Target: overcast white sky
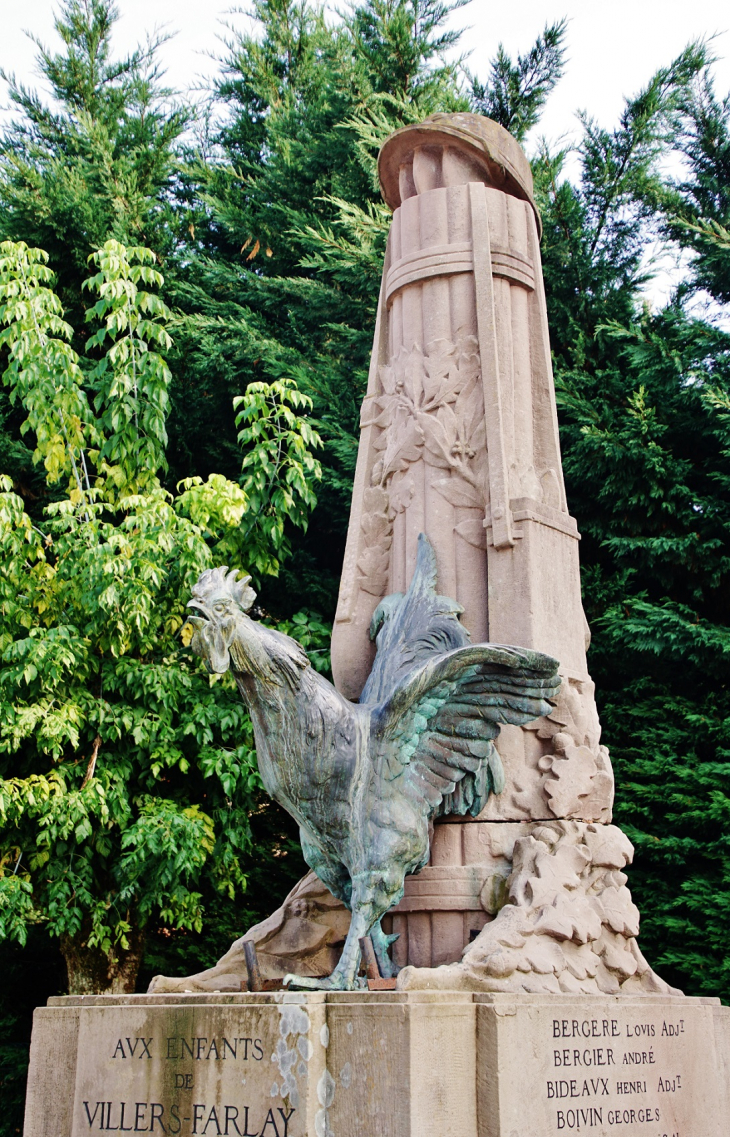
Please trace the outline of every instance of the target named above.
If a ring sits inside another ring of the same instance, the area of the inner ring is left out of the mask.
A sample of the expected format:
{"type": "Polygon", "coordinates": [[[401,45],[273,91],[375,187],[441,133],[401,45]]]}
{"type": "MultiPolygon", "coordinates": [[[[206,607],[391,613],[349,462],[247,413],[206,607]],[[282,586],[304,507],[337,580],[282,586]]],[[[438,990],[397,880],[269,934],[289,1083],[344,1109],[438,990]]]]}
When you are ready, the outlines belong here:
{"type": "MultiPolygon", "coordinates": [[[[551,97],[537,132],[553,140],[576,135],[576,110],[586,110],[607,128],[616,124],[625,96],[635,94],[658,68],[670,62],[691,39],[715,35],[714,51],[718,58],[715,70],[717,92],[723,96],[730,91],[730,7],[726,0],[504,0],[500,3],[473,0],[453,17],[456,26],[467,26],[460,48],[469,53],[468,68],[485,78],[490,60],[501,41],[512,55],[527,51],[546,23],[568,16],[568,63],[565,76],[551,97]]],[[[210,56],[220,49],[219,39],[226,18],[240,25],[245,17],[228,15],[233,5],[219,0],[117,0],[121,15],[116,42],[120,53],[130,49],[156,28],[176,33],[162,50],[168,84],[182,92],[215,73],[216,67],[210,56]]],[[[0,0],[0,67],[15,74],[30,86],[37,85],[35,47],[23,32],[31,32],[49,46],[57,45],[53,28],[54,0],[0,0]]],[[[674,274],[668,264],[664,286],[658,280],[651,289],[654,302],[660,301],[674,274]]],[[[0,108],[7,104],[4,87],[0,83],[0,108]]],[[[332,0],[332,9],[341,6],[332,0]]]]}
{"type": "MultiPolygon", "coordinates": [[[[574,129],[576,109],[586,109],[608,127],[616,121],[624,95],[635,93],[658,67],[667,63],[693,38],[719,33],[714,49],[721,58],[716,67],[718,90],[724,94],[730,89],[730,7],[725,0],[504,0],[500,3],[474,0],[453,18],[458,25],[470,25],[461,44],[470,53],[469,68],[483,77],[500,40],[512,54],[527,50],[544,24],[567,15],[569,64],[564,79],[553,94],[539,129],[553,139],[574,129]]],[[[131,47],[147,33],[160,26],[177,34],[162,50],[169,84],[183,91],[198,77],[210,75],[215,69],[206,53],[216,52],[221,23],[233,5],[215,0],[117,0],[121,13],[117,41],[120,52],[131,47]]],[[[35,81],[34,46],[23,33],[28,30],[50,45],[54,43],[53,20],[55,0],[2,0],[0,7],[0,66],[31,83],[35,81]]]]}

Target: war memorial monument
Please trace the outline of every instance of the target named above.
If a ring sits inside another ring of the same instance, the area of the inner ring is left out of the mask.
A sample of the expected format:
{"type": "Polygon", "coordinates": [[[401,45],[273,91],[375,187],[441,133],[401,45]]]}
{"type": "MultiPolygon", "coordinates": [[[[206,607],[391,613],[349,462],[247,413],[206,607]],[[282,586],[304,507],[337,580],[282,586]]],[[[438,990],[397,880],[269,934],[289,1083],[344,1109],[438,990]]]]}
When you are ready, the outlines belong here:
{"type": "Polygon", "coordinates": [[[638,947],[639,917],[623,872],[634,854],[628,838],[611,822],[614,785],[586,662],[589,633],[581,605],[578,527],[566,508],[540,256],[540,225],[528,162],[515,140],[496,123],[474,114],[442,114],[399,130],[386,141],[378,158],[382,192],[394,215],[385,260],[332,651],[335,687],[317,674],[296,642],[249,617],[254,596],[241,565],[203,573],[190,601],[191,646],[216,673],[231,669],[254,722],[259,766],[266,790],[296,818],[310,872],[267,920],[246,932],[211,970],[183,978],[157,976],[146,995],[56,997],[35,1013],[24,1137],[77,1137],[111,1131],[178,1137],[552,1137],[580,1133],[603,1137],[725,1137],[730,1131],[730,1011],[713,999],[686,998],[655,974],[638,947]]]}

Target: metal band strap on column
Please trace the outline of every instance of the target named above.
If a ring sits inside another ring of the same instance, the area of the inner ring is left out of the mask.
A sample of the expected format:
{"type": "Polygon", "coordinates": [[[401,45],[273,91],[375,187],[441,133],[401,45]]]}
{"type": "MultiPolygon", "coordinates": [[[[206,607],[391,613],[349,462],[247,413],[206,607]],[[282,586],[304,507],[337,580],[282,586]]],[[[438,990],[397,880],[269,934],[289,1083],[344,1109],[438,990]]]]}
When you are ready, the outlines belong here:
{"type": "Polygon", "coordinates": [[[503,416],[497,343],[489,227],[485,187],[483,183],[470,182],[469,192],[473,245],[474,274],[478,335],[483,383],[493,542],[496,549],[513,546],[512,520],[509,502],[509,483],[504,441],[503,416]]]}

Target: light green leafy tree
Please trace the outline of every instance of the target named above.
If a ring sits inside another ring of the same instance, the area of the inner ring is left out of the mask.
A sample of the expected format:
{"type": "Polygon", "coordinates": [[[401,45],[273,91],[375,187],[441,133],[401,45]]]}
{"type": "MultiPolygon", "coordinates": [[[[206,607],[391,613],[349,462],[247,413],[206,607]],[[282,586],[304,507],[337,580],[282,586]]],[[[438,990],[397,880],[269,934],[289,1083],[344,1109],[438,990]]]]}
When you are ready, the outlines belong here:
{"type": "MultiPolygon", "coordinates": [[[[168,310],[157,294],[162,282],[153,253],[110,240],[90,258],[96,271],[85,284],[95,301],[86,315],[96,329],[87,341],[89,362],[75,354],[44,252],[14,242],[0,244],[0,345],[9,360],[3,376],[12,400],[22,404],[36,462],[44,466],[50,497],[44,509],[31,515],[8,477],[0,477],[0,535],[4,568],[0,597],[0,935],[24,942],[30,922],[42,922],[61,943],[72,991],[133,990],[146,927],[152,920],[178,928],[201,929],[201,881],[205,876],[231,897],[246,887],[240,860],[249,839],[248,814],[259,785],[250,722],[230,681],[206,674],[180,643],[186,600],[199,573],[214,564],[252,565],[255,577],[276,573],[287,546],[286,521],[305,527],[320,469],[312,452],[320,440],[305,416],[307,402],[290,382],[260,385],[237,401],[245,453],[241,485],[218,475],[188,478],[173,496],[162,485],[170,375],[163,354],[170,345],[168,310]]],[[[303,640],[312,633],[304,617],[290,629],[303,640]]]]}
{"type": "Polygon", "coordinates": [[[320,477],[320,466],[312,451],[321,443],[310,423],[298,411],[312,411],[312,399],[298,390],[293,380],[285,378],[271,383],[257,382],[249,384],[245,395],[234,398],[233,405],[237,409],[236,424],[241,427],[237,439],[246,452],[243,462],[243,489],[247,496],[249,518],[245,530],[249,543],[249,565],[264,574],[279,569],[272,559],[272,549],[282,556],[290,552],[284,522],[288,520],[305,529],[308,514],[317,502],[311,485],[320,477]]]}

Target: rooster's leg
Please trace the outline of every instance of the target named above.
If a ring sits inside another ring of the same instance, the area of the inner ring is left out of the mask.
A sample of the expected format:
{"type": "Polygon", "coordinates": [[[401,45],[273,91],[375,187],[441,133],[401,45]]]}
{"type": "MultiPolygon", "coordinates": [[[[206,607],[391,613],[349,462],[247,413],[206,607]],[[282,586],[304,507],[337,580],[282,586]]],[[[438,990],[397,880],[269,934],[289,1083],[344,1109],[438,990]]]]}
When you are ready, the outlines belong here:
{"type": "Polygon", "coordinates": [[[399,938],[399,934],[387,935],[383,932],[380,919],[373,926],[370,933],[381,976],[385,978],[394,978],[400,969],[395,965],[389,954],[389,947],[399,938]]]}
{"type": "Polygon", "coordinates": [[[353,875],[351,905],[352,916],[347,938],[337,967],[329,977],[322,979],[286,975],[285,982],[293,988],[336,990],[354,990],[359,986],[358,975],[361,955],[359,941],[361,937],[368,935],[384,914],[399,900],[403,890],[403,872],[396,869],[389,871],[369,871],[353,875]]]}
{"type": "Polygon", "coordinates": [[[330,979],[343,983],[344,989],[353,989],[356,985],[361,956],[359,942],[360,938],[371,933],[382,917],[402,896],[404,873],[399,867],[394,866],[387,870],[364,871],[352,874],[351,924],[341,958],[330,979]]]}

